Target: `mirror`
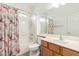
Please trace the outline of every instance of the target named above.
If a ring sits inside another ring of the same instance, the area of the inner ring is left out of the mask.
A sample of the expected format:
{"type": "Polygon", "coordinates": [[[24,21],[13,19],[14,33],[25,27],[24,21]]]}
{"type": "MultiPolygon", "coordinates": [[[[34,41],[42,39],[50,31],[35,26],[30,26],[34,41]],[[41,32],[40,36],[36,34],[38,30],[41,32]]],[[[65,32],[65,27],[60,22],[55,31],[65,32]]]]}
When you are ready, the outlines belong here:
{"type": "MultiPolygon", "coordinates": [[[[75,36],[79,36],[79,3],[69,3],[59,8],[54,8],[53,10],[53,8],[51,9],[55,12],[54,13],[51,11],[50,11],[52,15],[51,14],[52,18],[51,18],[53,22],[53,31],[52,29],[53,33],[51,34],[59,34],[64,35],[75,36]]],[[[49,18],[48,21],[50,21],[49,18]]],[[[49,28],[49,27],[48,26],[48,28],[49,28]]]]}
{"type": "Polygon", "coordinates": [[[47,28],[48,22],[47,24],[47,19],[43,18],[40,18],[40,26],[41,30],[40,28],[40,33],[46,34],[47,32],[47,28]]]}

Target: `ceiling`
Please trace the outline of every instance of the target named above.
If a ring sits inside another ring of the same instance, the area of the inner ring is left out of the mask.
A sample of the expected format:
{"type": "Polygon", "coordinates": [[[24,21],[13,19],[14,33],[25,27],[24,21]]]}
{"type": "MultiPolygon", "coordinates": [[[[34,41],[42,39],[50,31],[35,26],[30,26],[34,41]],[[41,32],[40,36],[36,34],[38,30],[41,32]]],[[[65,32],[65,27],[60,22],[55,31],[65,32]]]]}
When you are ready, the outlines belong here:
{"type": "Polygon", "coordinates": [[[62,6],[61,7],[61,4],[59,8],[50,8],[50,9],[48,8],[52,5],[49,3],[5,3],[8,5],[18,8],[27,12],[30,12],[36,14],[34,13],[38,13],[43,16],[53,17],[54,16],[61,16],[70,14],[77,13],[79,12],[79,3],[68,3],[62,6]]]}

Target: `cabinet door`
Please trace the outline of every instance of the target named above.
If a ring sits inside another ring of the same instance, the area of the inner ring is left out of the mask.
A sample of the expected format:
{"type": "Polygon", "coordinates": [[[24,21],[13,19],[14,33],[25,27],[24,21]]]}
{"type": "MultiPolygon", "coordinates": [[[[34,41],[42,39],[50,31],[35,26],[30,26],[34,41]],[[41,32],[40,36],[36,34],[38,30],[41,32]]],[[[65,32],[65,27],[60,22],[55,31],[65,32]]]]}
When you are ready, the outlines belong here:
{"type": "Polygon", "coordinates": [[[42,53],[43,49],[42,46],[40,46],[40,54],[42,57],[42,53]]]}
{"type": "Polygon", "coordinates": [[[45,47],[47,47],[47,43],[48,44],[46,41],[42,40],[41,40],[41,45],[45,47]]]}
{"type": "Polygon", "coordinates": [[[63,55],[66,56],[79,56],[79,52],[76,52],[66,48],[63,48],[63,55]]]}
{"type": "Polygon", "coordinates": [[[53,55],[52,51],[51,51],[48,49],[42,46],[41,47],[41,56],[52,56],[53,55]]]}
{"type": "Polygon", "coordinates": [[[50,43],[49,44],[49,49],[51,49],[51,50],[56,52],[59,53],[60,53],[60,46],[50,43]]]}

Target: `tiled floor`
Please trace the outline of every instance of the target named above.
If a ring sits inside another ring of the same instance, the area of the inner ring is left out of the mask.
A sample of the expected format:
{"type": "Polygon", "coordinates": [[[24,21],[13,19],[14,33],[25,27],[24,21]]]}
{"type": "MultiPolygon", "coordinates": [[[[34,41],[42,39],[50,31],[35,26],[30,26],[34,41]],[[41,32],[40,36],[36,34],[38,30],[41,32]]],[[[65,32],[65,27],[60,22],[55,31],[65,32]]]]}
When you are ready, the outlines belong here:
{"type": "Polygon", "coordinates": [[[17,56],[30,56],[29,52],[26,52],[26,53],[19,55],[17,56]]]}
{"type": "MultiPolygon", "coordinates": [[[[28,52],[25,52],[24,54],[18,55],[21,56],[30,56],[30,54],[29,50],[28,52]]],[[[35,50],[34,53],[32,50],[32,55],[31,56],[35,56],[36,54],[35,50]]]]}

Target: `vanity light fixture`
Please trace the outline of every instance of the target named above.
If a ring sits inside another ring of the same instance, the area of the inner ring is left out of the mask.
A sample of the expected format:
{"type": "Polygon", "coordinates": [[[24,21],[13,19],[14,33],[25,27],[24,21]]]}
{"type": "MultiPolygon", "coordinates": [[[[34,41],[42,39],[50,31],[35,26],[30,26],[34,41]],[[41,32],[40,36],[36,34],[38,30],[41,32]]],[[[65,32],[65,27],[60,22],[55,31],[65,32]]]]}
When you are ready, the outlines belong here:
{"type": "Polygon", "coordinates": [[[50,8],[59,8],[61,6],[65,5],[67,3],[63,2],[54,2],[50,4],[50,8]]]}

